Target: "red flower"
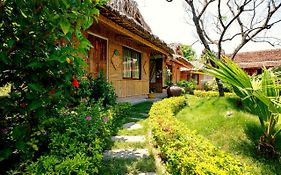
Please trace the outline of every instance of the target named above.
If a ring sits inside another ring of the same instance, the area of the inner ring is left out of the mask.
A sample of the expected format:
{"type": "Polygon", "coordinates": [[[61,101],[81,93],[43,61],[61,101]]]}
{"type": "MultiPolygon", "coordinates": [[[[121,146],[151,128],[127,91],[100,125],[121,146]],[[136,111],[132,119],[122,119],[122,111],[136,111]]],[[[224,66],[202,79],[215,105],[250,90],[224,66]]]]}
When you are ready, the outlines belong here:
{"type": "Polygon", "coordinates": [[[50,94],[54,94],[56,92],[55,89],[51,89],[49,92],[50,94]]]}
{"type": "Polygon", "coordinates": [[[76,88],[79,88],[79,83],[77,79],[73,79],[72,82],[72,86],[76,88]]]}

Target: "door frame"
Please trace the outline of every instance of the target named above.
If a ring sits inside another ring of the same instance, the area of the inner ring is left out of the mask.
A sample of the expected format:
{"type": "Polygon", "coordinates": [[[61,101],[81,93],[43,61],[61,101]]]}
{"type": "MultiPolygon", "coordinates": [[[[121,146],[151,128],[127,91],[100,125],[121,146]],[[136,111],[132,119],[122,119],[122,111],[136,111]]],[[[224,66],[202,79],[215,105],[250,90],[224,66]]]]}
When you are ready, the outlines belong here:
{"type": "Polygon", "coordinates": [[[93,36],[97,37],[106,41],[106,79],[108,82],[109,78],[109,61],[108,57],[109,53],[109,49],[108,38],[102,36],[94,33],[90,31],[88,31],[86,32],[90,35],[94,35],[93,36]]]}

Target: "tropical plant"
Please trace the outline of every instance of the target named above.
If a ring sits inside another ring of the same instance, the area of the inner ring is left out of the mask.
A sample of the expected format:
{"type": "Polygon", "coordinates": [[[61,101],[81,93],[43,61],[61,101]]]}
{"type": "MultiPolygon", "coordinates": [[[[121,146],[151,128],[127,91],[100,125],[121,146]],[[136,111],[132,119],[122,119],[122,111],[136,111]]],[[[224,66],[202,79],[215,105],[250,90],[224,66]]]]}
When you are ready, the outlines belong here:
{"type": "Polygon", "coordinates": [[[183,88],[184,88],[185,93],[192,94],[193,94],[196,87],[196,81],[191,79],[191,81],[182,80],[178,82],[177,81],[177,85],[183,88]]]}
{"type": "Polygon", "coordinates": [[[251,77],[235,63],[230,59],[226,57],[222,57],[221,60],[217,59],[213,54],[209,53],[209,59],[215,63],[217,67],[206,64],[205,73],[213,76],[231,84],[236,95],[240,97],[246,109],[252,113],[258,116],[263,132],[263,134],[260,138],[258,142],[258,150],[262,153],[266,155],[271,157],[276,155],[276,151],[274,146],[276,135],[280,133],[281,129],[277,127],[279,117],[281,112],[280,91],[279,79],[277,77],[273,72],[264,68],[262,74],[258,76],[251,77]]]}
{"type": "Polygon", "coordinates": [[[32,138],[33,130],[40,129],[38,126],[44,116],[55,116],[57,110],[68,105],[79,89],[79,82],[85,71],[86,62],[84,61],[91,44],[84,36],[82,32],[90,27],[97,18],[99,12],[98,8],[106,2],[106,0],[91,0],[81,1],[65,0],[61,1],[35,0],[24,0],[20,1],[14,0],[0,0],[0,44],[0,88],[10,83],[11,87],[8,96],[1,98],[0,109],[0,143],[0,163],[4,160],[16,157],[23,160],[31,158],[35,155],[28,150],[37,150],[37,148],[29,144],[29,140],[32,138]]]}

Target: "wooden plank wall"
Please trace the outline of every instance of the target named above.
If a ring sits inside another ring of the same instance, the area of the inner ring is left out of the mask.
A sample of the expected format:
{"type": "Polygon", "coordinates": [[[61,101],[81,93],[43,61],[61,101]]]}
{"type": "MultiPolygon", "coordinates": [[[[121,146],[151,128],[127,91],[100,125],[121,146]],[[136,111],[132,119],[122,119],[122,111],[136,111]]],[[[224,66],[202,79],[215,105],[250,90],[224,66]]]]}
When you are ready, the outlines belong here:
{"type": "Polygon", "coordinates": [[[116,93],[118,97],[126,97],[133,96],[144,95],[149,93],[149,60],[151,49],[137,42],[132,38],[126,36],[126,35],[118,33],[110,28],[105,24],[101,22],[92,26],[88,32],[102,37],[108,39],[108,56],[107,60],[108,68],[108,81],[112,83],[115,89],[116,93]],[[123,79],[123,46],[128,47],[141,53],[142,56],[141,61],[142,61],[141,68],[141,80],[133,80],[123,79]],[[114,55],[114,51],[118,51],[119,55],[114,55]]]}

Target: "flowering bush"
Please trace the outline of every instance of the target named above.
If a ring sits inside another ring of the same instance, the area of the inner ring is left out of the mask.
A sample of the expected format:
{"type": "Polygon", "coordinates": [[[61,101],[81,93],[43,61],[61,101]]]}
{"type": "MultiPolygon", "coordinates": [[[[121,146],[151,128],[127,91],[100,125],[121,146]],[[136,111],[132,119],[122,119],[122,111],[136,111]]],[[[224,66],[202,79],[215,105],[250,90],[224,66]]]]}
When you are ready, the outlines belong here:
{"type": "Polygon", "coordinates": [[[94,174],[98,174],[98,170],[101,164],[103,150],[109,146],[111,136],[121,124],[121,120],[127,117],[131,114],[130,112],[131,106],[127,104],[120,104],[105,110],[100,103],[92,103],[84,102],[70,111],[66,109],[61,110],[59,116],[46,117],[40,126],[41,130],[33,139],[36,146],[46,150],[37,152],[37,157],[34,157],[35,161],[31,162],[23,162],[22,164],[17,170],[11,171],[11,173],[18,172],[25,174],[71,174],[75,173],[94,174]],[[41,142],[43,139],[45,142],[41,142]]]}
{"type": "Polygon", "coordinates": [[[91,47],[91,43],[84,37],[81,31],[88,29],[93,23],[99,12],[98,8],[106,2],[106,0],[94,1],[96,0],[78,1],[69,0],[59,1],[29,1],[5,0],[0,2],[0,16],[1,20],[0,27],[0,88],[7,84],[11,84],[11,90],[8,97],[1,99],[0,108],[0,120],[1,128],[6,132],[0,132],[0,161],[9,160],[3,167],[10,165],[18,160],[22,161],[30,159],[36,156],[34,153],[38,151],[37,143],[35,133],[41,134],[41,129],[39,126],[45,116],[56,116],[57,110],[68,105],[79,88],[79,82],[84,72],[86,64],[83,59],[87,54],[87,50],[91,47]]]}

